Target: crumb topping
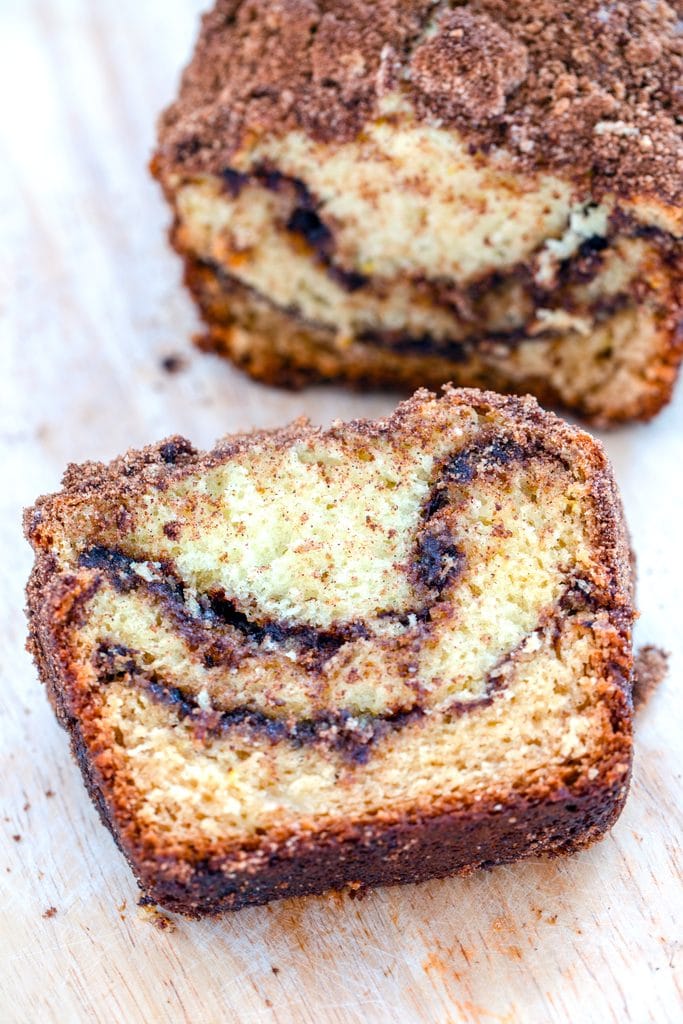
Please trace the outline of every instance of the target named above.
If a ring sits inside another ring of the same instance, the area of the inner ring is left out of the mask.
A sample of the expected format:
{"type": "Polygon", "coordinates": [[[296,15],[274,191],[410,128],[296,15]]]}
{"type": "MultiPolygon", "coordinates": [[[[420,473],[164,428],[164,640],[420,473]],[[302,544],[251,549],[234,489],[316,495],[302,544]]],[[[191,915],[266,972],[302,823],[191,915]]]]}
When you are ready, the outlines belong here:
{"type": "Polygon", "coordinates": [[[425,116],[435,114],[447,121],[465,116],[475,126],[504,114],[508,96],[523,82],[528,70],[528,48],[485,13],[475,14],[466,8],[445,13],[439,20],[436,34],[427,38],[415,49],[409,65],[410,79],[419,96],[419,104],[425,116]]]}
{"type": "Polygon", "coordinates": [[[161,117],[159,160],[193,171],[219,172],[229,165],[230,156],[253,135],[300,129],[322,142],[353,140],[368,120],[380,115],[380,101],[389,92],[399,90],[421,120],[459,130],[475,150],[503,149],[519,170],[553,169],[573,177],[591,176],[593,192],[650,195],[670,205],[683,202],[683,5],[653,0],[610,2],[603,0],[541,0],[533,5],[517,0],[475,0],[459,5],[425,0],[221,0],[205,17],[195,54],[184,75],[179,98],[161,117]]]}

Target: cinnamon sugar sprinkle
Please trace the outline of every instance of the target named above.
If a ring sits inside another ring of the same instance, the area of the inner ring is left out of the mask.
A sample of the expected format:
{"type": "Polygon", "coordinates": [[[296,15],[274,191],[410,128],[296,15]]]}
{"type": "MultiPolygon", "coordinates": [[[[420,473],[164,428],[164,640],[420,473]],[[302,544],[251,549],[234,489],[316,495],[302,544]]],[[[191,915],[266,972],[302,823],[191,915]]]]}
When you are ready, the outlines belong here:
{"type": "Polygon", "coordinates": [[[221,0],[205,18],[194,57],[183,76],[180,97],[161,118],[159,164],[218,173],[251,134],[284,133],[298,128],[320,142],[351,141],[369,119],[379,116],[381,99],[390,91],[401,90],[419,120],[458,130],[474,151],[502,150],[515,168],[522,170],[552,169],[572,178],[590,177],[593,194],[648,195],[677,206],[683,202],[683,4],[644,0],[538,0],[472,0],[468,3],[436,3],[431,0],[221,0]]]}

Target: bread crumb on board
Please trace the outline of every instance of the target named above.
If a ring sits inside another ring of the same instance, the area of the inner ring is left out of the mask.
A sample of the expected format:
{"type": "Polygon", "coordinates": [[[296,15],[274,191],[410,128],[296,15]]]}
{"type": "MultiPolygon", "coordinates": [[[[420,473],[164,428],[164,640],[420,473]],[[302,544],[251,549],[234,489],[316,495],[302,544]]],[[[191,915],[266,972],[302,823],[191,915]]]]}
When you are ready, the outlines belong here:
{"type": "Polygon", "coordinates": [[[634,709],[638,711],[645,707],[655,692],[664,680],[668,672],[669,653],[654,645],[643,645],[637,652],[634,660],[633,683],[633,697],[634,709]]]}

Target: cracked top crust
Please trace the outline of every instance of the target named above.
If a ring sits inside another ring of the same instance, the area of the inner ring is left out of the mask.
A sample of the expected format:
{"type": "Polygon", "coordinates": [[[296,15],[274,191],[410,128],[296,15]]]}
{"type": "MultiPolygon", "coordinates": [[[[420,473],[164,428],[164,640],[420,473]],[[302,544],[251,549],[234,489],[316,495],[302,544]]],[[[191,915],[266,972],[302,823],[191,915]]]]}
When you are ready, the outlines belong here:
{"type": "Polygon", "coordinates": [[[683,203],[683,3],[602,1],[598,0],[541,0],[535,4],[514,0],[475,0],[462,4],[413,0],[220,0],[205,17],[193,59],[184,74],[179,97],[160,119],[158,163],[187,171],[218,173],[229,165],[231,154],[261,135],[301,130],[320,142],[346,142],[358,136],[366,122],[381,116],[409,117],[457,130],[476,151],[501,150],[517,170],[552,169],[575,180],[590,177],[593,194],[614,192],[627,196],[647,196],[672,207],[683,203]],[[390,105],[382,104],[390,94],[403,102],[390,105]]]}

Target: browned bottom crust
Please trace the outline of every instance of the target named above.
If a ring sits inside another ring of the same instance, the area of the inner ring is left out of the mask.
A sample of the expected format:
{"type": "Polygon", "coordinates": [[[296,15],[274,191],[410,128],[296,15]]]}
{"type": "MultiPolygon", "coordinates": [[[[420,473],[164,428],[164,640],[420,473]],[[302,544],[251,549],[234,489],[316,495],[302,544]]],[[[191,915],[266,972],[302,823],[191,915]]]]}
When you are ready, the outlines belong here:
{"type": "MultiPolygon", "coordinates": [[[[407,884],[485,869],[531,857],[551,857],[575,852],[602,838],[622,812],[631,776],[620,771],[620,762],[629,757],[630,738],[623,736],[624,748],[613,753],[613,767],[594,785],[582,778],[570,787],[549,785],[530,794],[518,794],[503,805],[491,801],[431,816],[390,819],[384,825],[354,822],[341,831],[300,837],[283,845],[268,840],[250,851],[241,871],[230,870],[218,857],[190,864],[172,857],[154,857],[127,849],[122,841],[77,719],[69,713],[54,658],[45,652],[51,645],[40,626],[37,596],[50,573],[39,562],[28,587],[29,611],[34,627],[28,642],[58,719],[69,733],[72,752],[98,814],[129,863],[146,902],[159,904],[169,910],[192,917],[229,912],[279,899],[348,888],[352,891],[390,885],[407,884]]],[[[625,683],[620,705],[612,712],[626,730],[630,716],[630,701],[625,683]]]]}
{"type": "Polygon", "coordinates": [[[332,330],[306,321],[272,305],[233,278],[179,250],[185,261],[185,282],[197,302],[208,330],[196,339],[200,348],[225,356],[255,379],[274,386],[298,389],[309,384],[342,382],[357,389],[395,389],[404,394],[422,386],[437,389],[445,383],[515,394],[531,393],[543,404],[572,411],[597,426],[607,426],[634,420],[648,421],[669,402],[683,356],[683,320],[675,307],[658,323],[654,345],[638,371],[637,386],[610,394],[600,394],[597,388],[589,394],[570,395],[553,385],[542,372],[523,376],[506,374],[505,351],[513,352],[520,343],[542,346],[543,341],[526,337],[479,339],[469,347],[454,346],[449,356],[429,349],[428,340],[395,339],[385,343],[380,339],[352,340],[340,347],[332,330]],[[498,354],[494,361],[487,357],[492,351],[498,354]]]}
{"type": "Polygon", "coordinates": [[[581,793],[558,789],[532,801],[521,796],[498,811],[496,805],[397,822],[384,826],[355,824],[343,833],[316,836],[252,852],[248,863],[241,872],[227,872],[221,863],[208,860],[193,865],[190,879],[178,874],[175,862],[142,864],[130,857],[116,839],[117,833],[76,730],[71,730],[72,748],[97,811],[130,864],[146,902],[158,904],[172,911],[195,918],[288,898],[349,888],[352,892],[466,874],[531,857],[552,857],[575,852],[602,838],[621,813],[628,790],[629,778],[617,776],[610,790],[601,785],[581,793]]]}

